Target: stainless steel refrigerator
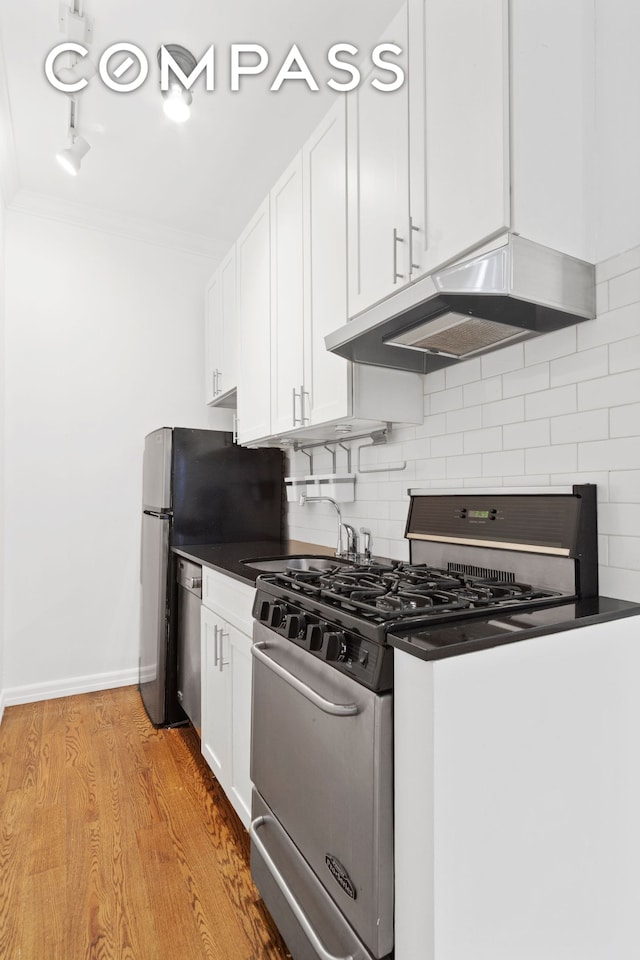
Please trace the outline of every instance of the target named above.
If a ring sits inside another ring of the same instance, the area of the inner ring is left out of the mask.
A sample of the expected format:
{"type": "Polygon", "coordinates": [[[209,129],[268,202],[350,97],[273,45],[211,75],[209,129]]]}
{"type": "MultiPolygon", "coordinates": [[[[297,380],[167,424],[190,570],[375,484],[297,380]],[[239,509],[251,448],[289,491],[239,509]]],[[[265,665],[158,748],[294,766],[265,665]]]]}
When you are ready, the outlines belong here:
{"type": "Polygon", "coordinates": [[[231,433],[183,428],[160,428],[144,438],[141,575],[142,590],[139,689],[147,712],[154,725],[170,725],[186,719],[177,698],[176,615],[176,592],[172,575],[171,547],[195,544],[276,540],[283,536],[283,453],[276,449],[248,449],[234,445],[231,433]]]}

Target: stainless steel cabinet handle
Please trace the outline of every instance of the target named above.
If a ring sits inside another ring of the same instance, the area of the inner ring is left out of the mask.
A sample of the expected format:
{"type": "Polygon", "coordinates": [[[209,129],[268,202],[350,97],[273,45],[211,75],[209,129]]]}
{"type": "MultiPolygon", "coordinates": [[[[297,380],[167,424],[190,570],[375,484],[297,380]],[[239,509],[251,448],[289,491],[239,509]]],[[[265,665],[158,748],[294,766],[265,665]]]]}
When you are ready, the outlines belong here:
{"type": "Polygon", "coordinates": [[[216,395],[218,395],[222,392],[222,388],[220,386],[221,371],[217,368],[215,372],[216,374],[216,395]]]}
{"type": "Polygon", "coordinates": [[[224,637],[230,635],[227,633],[225,634],[224,630],[220,627],[219,639],[220,637],[219,657],[218,664],[220,672],[222,672],[224,666],[228,665],[229,661],[224,661],[224,637]]]}
{"type": "Polygon", "coordinates": [[[218,665],[218,626],[214,624],[214,660],[213,665],[215,669],[218,665]]]}
{"type": "Polygon", "coordinates": [[[196,589],[202,587],[202,578],[194,577],[185,579],[185,584],[188,588],[192,589],[196,589]]]}
{"type": "Polygon", "coordinates": [[[212,395],[214,398],[217,394],[217,371],[213,369],[212,374],[212,395]]]}
{"type": "Polygon", "coordinates": [[[276,884],[321,960],[353,960],[353,953],[340,957],[329,952],[319,938],[318,935],[294,896],[285,879],[258,836],[258,829],[273,819],[265,816],[260,816],[251,821],[250,830],[251,838],[264,861],[276,884]]]}
{"type": "Polygon", "coordinates": [[[298,423],[301,425],[303,424],[303,401],[302,392],[303,388],[301,387],[300,395],[297,393],[294,386],[292,389],[292,400],[293,410],[292,414],[293,424],[294,428],[298,423]],[[300,410],[301,414],[300,418],[296,417],[296,399],[299,395],[300,398],[300,410]]]}
{"type": "Polygon", "coordinates": [[[413,258],[413,233],[419,233],[419,227],[414,225],[412,217],[409,217],[409,264],[410,274],[413,274],[413,270],[420,270],[420,264],[414,263],[413,258]]]}
{"type": "Polygon", "coordinates": [[[310,402],[310,396],[309,392],[304,390],[304,385],[301,388],[302,407],[301,411],[302,417],[302,425],[310,424],[310,414],[307,410],[307,404],[310,412],[311,405],[310,402]]]}
{"type": "Polygon", "coordinates": [[[398,235],[397,229],[393,228],[393,283],[396,284],[398,279],[404,279],[404,275],[398,272],[397,265],[397,247],[398,243],[404,243],[404,239],[398,235]]]}
{"type": "Polygon", "coordinates": [[[238,428],[239,418],[234,413],[233,418],[233,426],[232,439],[233,443],[238,444],[238,428]]]}
{"type": "Polygon", "coordinates": [[[267,643],[262,640],[252,645],[252,653],[254,657],[325,713],[335,716],[343,717],[356,715],[359,711],[358,705],[354,703],[350,704],[337,704],[327,700],[306,684],[270,658],[264,652],[268,647],[267,643]]]}

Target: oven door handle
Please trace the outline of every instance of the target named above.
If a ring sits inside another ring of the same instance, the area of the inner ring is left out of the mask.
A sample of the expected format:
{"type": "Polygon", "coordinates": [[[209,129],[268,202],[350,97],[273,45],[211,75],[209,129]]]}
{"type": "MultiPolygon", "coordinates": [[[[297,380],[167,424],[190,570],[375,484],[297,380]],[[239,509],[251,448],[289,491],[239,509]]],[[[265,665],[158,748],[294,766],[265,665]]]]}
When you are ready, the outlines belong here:
{"type": "Polygon", "coordinates": [[[308,700],[324,712],[331,715],[340,717],[355,716],[359,711],[358,705],[354,703],[348,704],[336,704],[324,698],[313,689],[266,655],[265,650],[269,647],[265,641],[259,641],[251,646],[253,656],[308,700]]]}
{"type": "Polygon", "coordinates": [[[321,960],[354,960],[353,954],[338,956],[329,952],[324,945],[293,894],[284,877],[271,857],[258,834],[259,828],[270,821],[274,822],[272,817],[261,815],[252,821],[250,827],[250,836],[284,898],[307,936],[311,942],[321,960]]]}

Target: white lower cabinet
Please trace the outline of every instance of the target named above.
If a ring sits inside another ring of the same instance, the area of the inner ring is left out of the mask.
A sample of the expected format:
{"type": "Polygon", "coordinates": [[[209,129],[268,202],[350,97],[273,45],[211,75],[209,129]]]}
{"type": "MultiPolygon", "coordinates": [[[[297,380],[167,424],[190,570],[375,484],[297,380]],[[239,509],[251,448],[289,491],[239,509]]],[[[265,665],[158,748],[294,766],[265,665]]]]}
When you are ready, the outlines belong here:
{"type": "Polygon", "coordinates": [[[202,716],[201,747],[202,753],[243,823],[248,828],[250,820],[251,791],[250,760],[251,684],[252,679],[251,646],[253,588],[206,568],[203,572],[203,603],[201,609],[202,693],[202,716]]]}

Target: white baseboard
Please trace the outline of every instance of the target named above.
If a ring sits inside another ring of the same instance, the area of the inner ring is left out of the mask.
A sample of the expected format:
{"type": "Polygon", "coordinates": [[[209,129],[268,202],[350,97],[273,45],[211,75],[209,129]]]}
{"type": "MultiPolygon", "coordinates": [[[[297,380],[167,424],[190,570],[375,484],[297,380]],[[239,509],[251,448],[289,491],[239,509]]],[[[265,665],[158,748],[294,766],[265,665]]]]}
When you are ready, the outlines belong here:
{"type": "Polygon", "coordinates": [[[5,691],[0,689],[0,722],[1,724],[5,706],[5,691]]]}
{"type": "Polygon", "coordinates": [[[27,685],[4,689],[0,695],[0,719],[4,707],[96,691],[131,685],[138,683],[138,668],[134,670],[116,671],[88,676],[67,678],[61,680],[27,685]]]}

